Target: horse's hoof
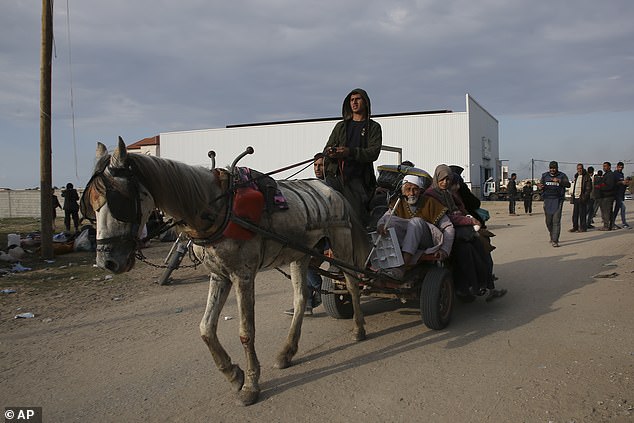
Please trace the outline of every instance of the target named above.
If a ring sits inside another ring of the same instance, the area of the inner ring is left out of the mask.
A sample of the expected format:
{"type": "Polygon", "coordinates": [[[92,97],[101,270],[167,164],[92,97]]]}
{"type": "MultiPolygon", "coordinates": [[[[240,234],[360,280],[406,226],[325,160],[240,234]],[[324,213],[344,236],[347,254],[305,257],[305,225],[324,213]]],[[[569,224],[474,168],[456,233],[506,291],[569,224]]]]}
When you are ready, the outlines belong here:
{"type": "Polygon", "coordinates": [[[366,340],[366,333],[364,329],[363,329],[356,332],[354,337],[355,339],[355,341],[362,341],[366,340]]]}
{"type": "Polygon", "coordinates": [[[243,386],[244,382],[244,373],[237,365],[235,369],[235,374],[234,379],[230,381],[232,388],[235,392],[240,392],[243,386]]]}
{"type": "Polygon", "coordinates": [[[274,366],[275,367],[279,369],[283,369],[287,368],[291,366],[291,359],[288,359],[285,355],[281,354],[278,358],[274,366]]]}
{"type": "Polygon", "coordinates": [[[238,405],[247,406],[254,404],[258,400],[259,396],[259,391],[254,391],[246,390],[242,389],[238,394],[238,396],[237,401],[238,405]]]}

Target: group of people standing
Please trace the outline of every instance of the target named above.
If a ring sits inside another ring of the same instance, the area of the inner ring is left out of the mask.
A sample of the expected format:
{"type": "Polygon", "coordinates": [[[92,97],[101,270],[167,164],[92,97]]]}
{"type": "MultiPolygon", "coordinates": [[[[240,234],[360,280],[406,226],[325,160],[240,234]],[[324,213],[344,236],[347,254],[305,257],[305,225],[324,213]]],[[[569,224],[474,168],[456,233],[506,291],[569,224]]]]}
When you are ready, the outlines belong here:
{"type": "MultiPolygon", "coordinates": [[[[626,220],[624,199],[627,187],[631,182],[631,178],[623,176],[624,162],[618,162],[614,172],[610,162],[605,162],[595,176],[592,165],[586,169],[582,163],[577,164],[575,176],[570,180],[566,174],[560,171],[556,161],[550,161],[548,172],[543,173],[537,187],[542,191],[546,224],[550,237],[550,242],[555,247],[559,247],[559,240],[561,229],[561,216],[567,188],[570,188],[570,201],[573,206],[572,221],[572,227],[568,232],[585,232],[589,229],[593,229],[594,218],[599,210],[601,214],[602,226],[597,230],[606,231],[623,228],[631,229],[626,220]],[[620,215],[621,219],[621,226],[616,224],[616,218],[620,215]]],[[[532,197],[533,187],[530,180],[522,189],[526,214],[532,214],[532,197]]],[[[512,189],[516,195],[515,174],[511,175],[508,186],[509,197],[512,189]]],[[[509,213],[515,214],[514,201],[509,200],[509,213]]]]}

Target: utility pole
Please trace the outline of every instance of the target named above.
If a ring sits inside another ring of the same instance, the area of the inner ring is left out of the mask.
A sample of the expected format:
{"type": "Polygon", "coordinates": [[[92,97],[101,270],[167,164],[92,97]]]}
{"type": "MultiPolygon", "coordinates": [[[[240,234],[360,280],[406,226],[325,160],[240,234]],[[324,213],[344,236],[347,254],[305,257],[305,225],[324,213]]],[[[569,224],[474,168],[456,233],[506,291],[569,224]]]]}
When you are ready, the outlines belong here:
{"type": "Polygon", "coordinates": [[[52,154],[51,141],[51,91],[52,57],[53,29],[52,0],[42,0],[42,23],[41,46],[41,57],[40,64],[41,68],[40,99],[40,171],[41,215],[41,258],[50,259],[54,257],[52,237],[53,235],[52,226],[52,185],[51,158],[52,154]]]}
{"type": "Polygon", "coordinates": [[[531,159],[531,183],[533,183],[534,179],[534,159],[531,159]]]}

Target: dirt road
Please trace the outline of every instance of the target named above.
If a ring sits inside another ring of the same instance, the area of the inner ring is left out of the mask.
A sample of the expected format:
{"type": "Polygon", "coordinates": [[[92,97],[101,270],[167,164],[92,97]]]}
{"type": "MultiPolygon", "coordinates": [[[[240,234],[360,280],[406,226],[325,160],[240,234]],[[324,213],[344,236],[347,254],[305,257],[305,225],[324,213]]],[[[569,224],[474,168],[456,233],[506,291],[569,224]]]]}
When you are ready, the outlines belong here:
{"type": "MultiPolygon", "coordinates": [[[[422,324],[417,308],[405,308],[395,301],[368,299],[363,302],[369,339],[359,343],[352,341],[352,321],[330,319],[320,307],[314,317],[306,318],[295,365],[285,370],[273,369],[274,356],[286,336],[290,319],[281,312],[291,306],[291,284],[276,271],[259,274],[257,281],[257,349],[262,368],[262,391],[259,402],[249,407],[236,406],[227,382],[216,369],[197,329],[207,296],[207,279],[201,270],[177,270],[175,285],[162,287],[154,283],[159,272],[141,263],[129,274],[116,276],[109,284],[79,284],[76,291],[6,298],[0,332],[0,405],[5,406],[42,406],[45,422],[205,422],[291,422],[314,421],[339,422],[634,422],[634,231],[568,233],[571,206],[565,205],[561,248],[551,248],[538,202],[535,215],[507,216],[505,203],[485,203],[491,212],[490,228],[496,235],[494,257],[499,286],[510,290],[504,298],[488,303],[458,304],[448,329],[432,332],[422,324]],[[11,319],[18,309],[37,312],[34,319],[11,319]]],[[[218,333],[234,361],[243,365],[244,359],[238,337],[236,305],[232,294],[222,316],[218,333]]],[[[166,244],[155,244],[145,252],[157,258],[165,253],[166,244]]]]}

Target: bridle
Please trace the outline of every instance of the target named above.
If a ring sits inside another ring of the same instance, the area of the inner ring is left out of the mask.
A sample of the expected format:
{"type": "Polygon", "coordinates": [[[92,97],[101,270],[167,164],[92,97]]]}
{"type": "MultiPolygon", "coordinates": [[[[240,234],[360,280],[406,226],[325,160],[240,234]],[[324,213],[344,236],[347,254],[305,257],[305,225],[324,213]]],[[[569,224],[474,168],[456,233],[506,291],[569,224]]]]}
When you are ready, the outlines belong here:
{"type": "Polygon", "coordinates": [[[113,217],[119,221],[130,224],[130,230],[126,234],[112,237],[97,239],[97,252],[107,252],[111,250],[110,244],[129,244],[135,251],[141,242],[138,236],[142,215],[140,193],[140,184],[130,166],[123,168],[114,168],[107,166],[102,170],[94,173],[87,185],[80,200],[80,209],[84,217],[94,223],[96,219],[95,210],[90,202],[90,192],[95,189],[105,195],[105,202],[97,210],[107,203],[113,217]],[[117,182],[116,178],[125,179],[127,187],[125,191],[121,189],[121,184],[117,182]],[[102,186],[103,190],[99,189],[98,185],[102,186]]]}

